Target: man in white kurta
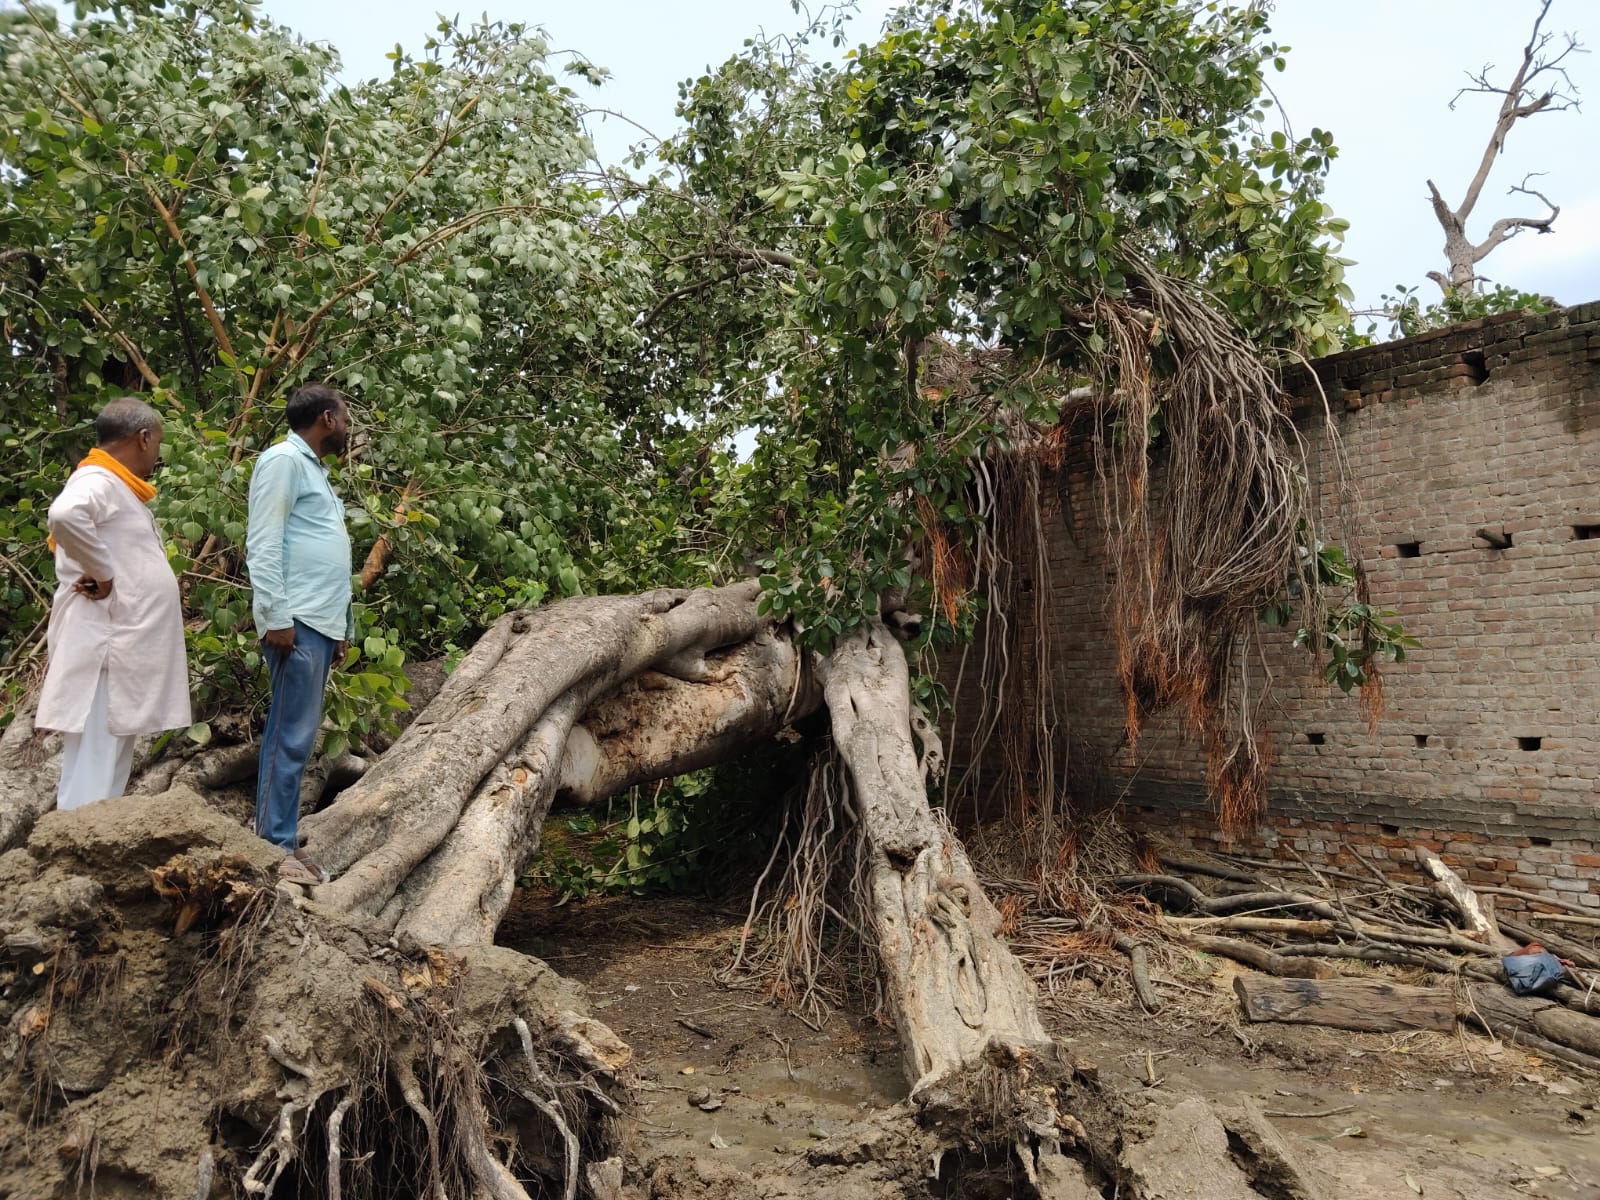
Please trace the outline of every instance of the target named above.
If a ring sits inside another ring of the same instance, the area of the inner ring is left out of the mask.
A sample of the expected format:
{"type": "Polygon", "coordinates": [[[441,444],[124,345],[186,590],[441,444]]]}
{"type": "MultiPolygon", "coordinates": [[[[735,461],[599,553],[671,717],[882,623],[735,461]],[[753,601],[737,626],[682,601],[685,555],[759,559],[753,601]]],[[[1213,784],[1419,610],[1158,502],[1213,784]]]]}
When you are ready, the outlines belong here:
{"type": "Polygon", "coordinates": [[[137,735],[187,726],[191,719],[181,602],[177,583],[147,501],[156,491],[146,480],[156,466],[163,434],[159,415],[145,403],[129,398],[110,402],[96,420],[97,447],[81,462],[49,509],[48,524],[54,545],[58,583],[48,625],[49,660],[35,726],[64,734],[63,764],[56,804],[64,810],[125,793],[137,735]]]}

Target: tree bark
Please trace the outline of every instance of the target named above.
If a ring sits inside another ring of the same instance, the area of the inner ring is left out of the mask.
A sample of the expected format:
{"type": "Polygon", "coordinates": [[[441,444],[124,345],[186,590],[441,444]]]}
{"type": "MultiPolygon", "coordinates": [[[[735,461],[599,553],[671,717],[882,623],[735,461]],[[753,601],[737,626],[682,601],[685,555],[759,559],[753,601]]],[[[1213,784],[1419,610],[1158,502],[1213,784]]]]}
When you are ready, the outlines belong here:
{"type": "MultiPolygon", "coordinates": [[[[705,668],[705,655],[753,638],[761,624],[755,606],[758,584],[754,580],[718,589],[653,592],[631,597],[585,597],[503,617],[463,660],[436,697],[371,771],[327,809],[303,822],[309,846],[339,878],[318,889],[317,901],[342,910],[399,922],[408,897],[392,904],[418,868],[446,844],[470,805],[481,802],[473,824],[491,833],[497,862],[509,862],[532,814],[541,816],[559,779],[566,731],[589,704],[647,669],[662,668],[682,674],[705,668]],[[519,747],[527,752],[515,768],[502,765],[519,747]]],[[[478,927],[498,921],[493,894],[478,927]]],[[[429,874],[451,874],[453,866],[441,862],[429,874]]],[[[451,860],[463,846],[459,838],[443,857],[451,860]]],[[[509,896],[509,883],[491,886],[509,896]]]]}
{"type": "Polygon", "coordinates": [[[981,888],[963,847],[943,819],[928,808],[924,775],[913,744],[908,671],[901,646],[876,620],[837,647],[821,668],[836,745],[849,770],[870,859],[870,898],[884,981],[899,1032],[913,1095],[981,1060],[993,1042],[1014,1050],[1046,1041],[1031,979],[999,937],[1000,916],[981,888]]]}
{"type": "Polygon", "coordinates": [[[60,735],[37,730],[34,725],[35,696],[19,707],[11,723],[0,735],[0,852],[22,844],[27,838],[39,817],[53,808],[60,775],[60,735]]]}

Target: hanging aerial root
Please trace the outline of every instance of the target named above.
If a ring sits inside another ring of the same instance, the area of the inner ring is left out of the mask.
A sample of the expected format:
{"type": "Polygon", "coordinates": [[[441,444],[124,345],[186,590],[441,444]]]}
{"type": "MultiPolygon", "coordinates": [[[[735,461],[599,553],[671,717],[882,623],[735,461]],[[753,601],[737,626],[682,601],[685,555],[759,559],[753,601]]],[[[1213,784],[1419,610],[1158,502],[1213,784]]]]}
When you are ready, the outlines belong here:
{"type": "Polygon", "coordinates": [[[725,981],[737,978],[757,981],[809,1026],[820,1029],[822,1021],[847,993],[865,991],[874,973],[870,938],[855,898],[860,895],[860,861],[854,837],[846,836],[853,824],[843,766],[832,752],[815,754],[804,795],[791,796],[783,830],[752,893],[750,906],[733,961],[718,976],[725,981]],[[773,870],[782,860],[782,871],[774,879],[773,870]]]}
{"type": "MultiPolygon", "coordinates": [[[[1208,780],[1227,829],[1247,828],[1263,813],[1268,752],[1257,740],[1245,658],[1235,652],[1256,620],[1260,606],[1280,592],[1296,568],[1297,545],[1317,526],[1308,490],[1304,449],[1284,406],[1281,387],[1254,347],[1191,286],[1135,265],[1131,300],[1101,298],[1093,316],[1116,351],[1101,383],[1102,424],[1116,432],[1094,440],[1107,559],[1120,565],[1111,583],[1111,608],[1131,740],[1152,712],[1179,707],[1199,731],[1208,750],[1208,780]]],[[[1310,630],[1322,628],[1319,589],[1311,585],[1302,591],[1302,621],[1310,630]]]]}

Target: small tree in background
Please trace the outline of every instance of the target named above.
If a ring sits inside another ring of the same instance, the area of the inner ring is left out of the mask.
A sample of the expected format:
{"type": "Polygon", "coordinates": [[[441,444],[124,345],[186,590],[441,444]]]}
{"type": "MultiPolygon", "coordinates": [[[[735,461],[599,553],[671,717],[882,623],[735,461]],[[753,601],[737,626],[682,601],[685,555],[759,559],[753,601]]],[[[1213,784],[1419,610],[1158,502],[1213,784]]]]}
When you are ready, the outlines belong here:
{"type": "Polygon", "coordinates": [[[1541,217],[1514,216],[1497,219],[1481,242],[1473,242],[1465,229],[1511,130],[1518,122],[1537,115],[1578,108],[1578,93],[1562,63],[1584,49],[1573,32],[1558,34],[1543,31],[1542,26],[1554,0],[1542,0],[1519,65],[1509,83],[1499,86],[1489,79],[1492,63],[1469,75],[1470,84],[1459,91],[1451,103],[1452,110],[1464,94],[1482,93],[1501,97],[1496,121],[1478,166],[1459,205],[1452,208],[1431,179],[1427,181],[1434,212],[1445,234],[1445,251],[1449,264],[1448,275],[1434,270],[1427,276],[1440,286],[1447,300],[1473,297],[1478,281],[1477,264],[1504,242],[1528,229],[1549,233],[1561,209],[1544,194],[1528,186],[1530,175],[1508,192],[1537,198],[1549,211],[1541,217]]]}

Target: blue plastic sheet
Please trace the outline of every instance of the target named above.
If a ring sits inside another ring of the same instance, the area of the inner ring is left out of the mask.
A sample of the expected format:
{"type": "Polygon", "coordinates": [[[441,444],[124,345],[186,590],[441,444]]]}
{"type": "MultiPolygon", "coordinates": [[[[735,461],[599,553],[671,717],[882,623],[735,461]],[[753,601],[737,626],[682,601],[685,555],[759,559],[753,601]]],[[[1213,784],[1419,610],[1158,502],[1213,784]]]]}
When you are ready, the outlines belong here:
{"type": "Polygon", "coordinates": [[[1503,956],[1502,962],[1510,988],[1517,995],[1533,994],[1562,980],[1565,974],[1565,967],[1554,954],[1542,950],[1532,954],[1516,954],[1503,956]]]}

